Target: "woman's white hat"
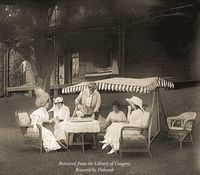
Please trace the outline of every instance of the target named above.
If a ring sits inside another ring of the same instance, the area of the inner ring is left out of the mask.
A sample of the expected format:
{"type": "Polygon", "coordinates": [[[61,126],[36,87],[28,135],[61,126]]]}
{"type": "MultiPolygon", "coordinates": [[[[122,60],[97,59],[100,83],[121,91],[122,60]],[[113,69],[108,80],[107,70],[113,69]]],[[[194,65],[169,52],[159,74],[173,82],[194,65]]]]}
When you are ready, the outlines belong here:
{"type": "Polygon", "coordinates": [[[64,101],[63,97],[58,97],[54,100],[54,104],[59,103],[63,103],[64,101]]]}
{"type": "Polygon", "coordinates": [[[143,107],[141,106],[143,106],[143,102],[142,99],[138,98],[140,97],[133,96],[133,97],[129,99],[127,98],[126,97],[126,101],[130,103],[131,104],[133,104],[137,106],[144,111],[143,107]]]}
{"type": "Polygon", "coordinates": [[[54,99],[54,103],[53,106],[48,112],[54,112],[58,110],[57,106],[55,105],[58,103],[64,103],[64,101],[63,97],[58,97],[54,99]]]}

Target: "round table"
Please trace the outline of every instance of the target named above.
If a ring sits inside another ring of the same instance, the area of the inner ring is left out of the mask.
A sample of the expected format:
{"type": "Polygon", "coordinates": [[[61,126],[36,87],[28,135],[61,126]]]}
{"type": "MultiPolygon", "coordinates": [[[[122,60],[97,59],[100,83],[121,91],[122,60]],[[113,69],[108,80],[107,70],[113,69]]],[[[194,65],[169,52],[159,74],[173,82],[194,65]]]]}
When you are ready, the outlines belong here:
{"type": "Polygon", "coordinates": [[[85,143],[84,138],[85,133],[92,133],[93,137],[94,144],[96,147],[96,143],[95,134],[96,133],[100,132],[100,128],[99,123],[97,120],[93,120],[89,121],[82,119],[84,120],[75,120],[67,121],[65,127],[66,125],[65,133],[68,134],[68,139],[67,143],[69,143],[69,134],[76,133],[80,133],[81,135],[82,140],[81,144],[82,146],[83,152],[85,152],[84,147],[85,143]]]}

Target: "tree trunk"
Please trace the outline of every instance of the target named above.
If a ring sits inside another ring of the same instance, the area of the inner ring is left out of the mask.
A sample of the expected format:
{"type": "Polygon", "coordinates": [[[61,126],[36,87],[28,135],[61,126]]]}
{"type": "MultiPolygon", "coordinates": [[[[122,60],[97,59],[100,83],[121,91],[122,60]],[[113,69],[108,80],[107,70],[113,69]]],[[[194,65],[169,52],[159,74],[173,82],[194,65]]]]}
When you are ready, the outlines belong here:
{"type": "Polygon", "coordinates": [[[46,76],[48,77],[45,77],[45,79],[43,79],[39,77],[36,78],[35,76],[35,87],[39,87],[46,91],[48,93],[50,93],[50,76],[46,76]]]}
{"type": "Polygon", "coordinates": [[[42,68],[46,70],[41,72],[40,72],[34,63],[32,63],[31,66],[32,70],[35,80],[35,86],[38,87],[42,88],[44,90],[48,93],[50,93],[50,80],[51,74],[53,70],[53,67],[51,63],[51,65],[49,64],[43,64],[43,67],[45,68],[42,68]]]}

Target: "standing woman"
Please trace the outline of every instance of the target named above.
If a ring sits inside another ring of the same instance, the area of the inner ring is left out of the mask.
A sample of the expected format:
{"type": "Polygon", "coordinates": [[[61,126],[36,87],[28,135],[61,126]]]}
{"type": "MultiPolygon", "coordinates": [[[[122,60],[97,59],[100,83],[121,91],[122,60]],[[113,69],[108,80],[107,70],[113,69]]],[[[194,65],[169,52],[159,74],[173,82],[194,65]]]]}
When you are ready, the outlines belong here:
{"type": "MultiPolygon", "coordinates": [[[[106,148],[109,144],[112,148],[111,151],[107,153],[109,154],[112,154],[118,151],[119,149],[119,142],[121,130],[123,126],[130,126],[142,128],[146,128],[148,126],[149,118],[149,113],[145,111],[144,110],[142,106],[142,101],[139,97],[135,97],[135,96],[130,99],[126,99],[126,100],[130,105],[127,118],[128,122],[126,123],[118,122],[117,124],[116,122],[111,124],[111,125],[107,130],[106,135],[105,133],[104,140],[100,143],[104,143],[104,146],[103,144],[102,149],[106,148]]],[[[139,134],[142,132],[140,131],[130,131],[131,133],[129,134],[139,134]]]]}
{"type": "Polygon", "coordinates": [[[82,106],[83,113],[88,117],[92,117],[93,115],[94,114],[97,118],[98,116],[99,110],[101,103],[101,96],[99,92],[97,90],[97,86],[95,82],[91,82],[88,84],[88,88],[81,92],[77,98],[75,100],[76,109],[78,105],[82,106]]]}
{"type": "Polygon", "coordinates": [[[46,152],[54,151],[60,149],[61,147],[57,142],[52,132],[48,129],[42,126],[44,122],[49,122],[49,115],[47,111],[47,109],[49,106],[50,98],[48,93],[44,92],[41,88],[37,88],[35,91],[36,99],[36,105],[38,108],[30,115],[31,121],[32,126],[33,124],[33,129],[36,131],[38,131],[36,124],[37,126],[37,124],[41,126],[42,130],[42,134],[43,146],[46,152]]]}

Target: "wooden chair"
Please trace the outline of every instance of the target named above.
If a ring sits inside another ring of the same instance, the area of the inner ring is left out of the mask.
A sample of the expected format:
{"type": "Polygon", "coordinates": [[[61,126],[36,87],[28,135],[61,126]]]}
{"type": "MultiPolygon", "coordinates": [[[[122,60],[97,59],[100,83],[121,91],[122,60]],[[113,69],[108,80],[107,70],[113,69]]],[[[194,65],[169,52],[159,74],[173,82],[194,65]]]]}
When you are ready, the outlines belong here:
{"type": "Polygon", "coordinates": [[[152,118],[150,114],[151,113],[148,113],[149,117],[148,119],[148,123],[146,128],[141,128],[129,126],[124,126],[121,131],[120,142],[120,148],[119,150],[120,154],[121,159],[124,152],[148,152],[150,156],[151,157],[152,157],[151,150],[150,152],[151,136],[152,118]],[[131,133],[131,131],[138,131],[141,133],[139,134],[131,133]]]}
{"type": "Polygon", "coordinates": [[[193,124],[196,118],[196,112],[187,112],[183,113],[178,116],[172,117],[168,117],[167,121],[169,129],[168,134],[168,142],[169,142],[173,139],[177,140],[179,142],[180,150],[182,147],[182,143],[185,142],[191,142],[193,144],[192,134],[192,130],[193,124]]]}
{"type": "Polygon", "coordinates": [[[43,148],[42,135],[42,129],[40,125],[37,125],[38,131],[39,132],[34,131],[33,125],[31,125],[31,121],[29,116],[27,112],[18,112],[16,109],[15,114],[15,116],[17,123],[18,124],[20,128],[24,138],[24,142],[27,143],[31,143],[32,145],[33,141],[35,144],[35,142],[39,142],[40,152],[41,153],[43,152],[43,148]]]}

